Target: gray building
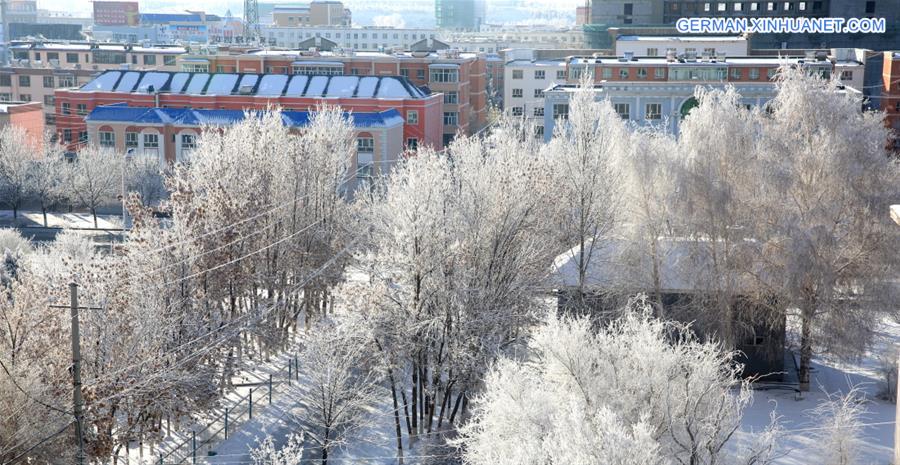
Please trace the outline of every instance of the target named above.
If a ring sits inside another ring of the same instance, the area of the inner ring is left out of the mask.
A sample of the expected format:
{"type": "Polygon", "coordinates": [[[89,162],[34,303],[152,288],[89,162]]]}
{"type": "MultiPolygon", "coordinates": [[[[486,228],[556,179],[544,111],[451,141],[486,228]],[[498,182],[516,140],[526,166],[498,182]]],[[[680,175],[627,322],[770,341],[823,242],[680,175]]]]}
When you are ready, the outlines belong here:
{"type": "Polygon", "coordinates": [[[481,27],[485,22],[485,0],[435,0],[435,15],[437,27],[442,29],[472,31],[479,31],[481,27]]]}

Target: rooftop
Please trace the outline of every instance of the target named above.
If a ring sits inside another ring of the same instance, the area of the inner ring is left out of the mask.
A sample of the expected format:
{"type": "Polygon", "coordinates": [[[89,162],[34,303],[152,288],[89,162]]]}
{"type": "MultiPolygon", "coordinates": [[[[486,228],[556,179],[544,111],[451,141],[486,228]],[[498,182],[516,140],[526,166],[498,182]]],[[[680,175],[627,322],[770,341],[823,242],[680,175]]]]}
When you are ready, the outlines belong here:
{"type": "MultiPolygon", "coordinates": [[[[266,112],[247,112],[240,110],[215,109],[211,110],[197,109],[132,107],[122,104],[95,107],[84,119],[89,122],[119,122],[149,124],[169,124],[181,126],[219,126],[236,124],[248,118],[261,116],[266,112]]],[[[392,109],[379,112],[365,112],[345,113],[346,117],[352,120],[354,127],[390,127],[403,124],[405,120],[396,109],[392,109]]],[[[291,111],[281,111],[282,122],[288,127],[302,127],[307,125],[315,112],[291,111]]]]}
{"type": "Polygon", "coordinates": [[[709,61],[703,61],[702,57],[697,57],[695,61],[670,61],[664,57],[635,57],[628,61],[614,56],[600,56],[598,57],[574,57],[570,58],[570,64],[597,64],[622,66],[627,65],[643,65],[660,64],[676,66],[695,66],[699,65],[708,66],[716,65],[721,66],[735,65],[740,66],[779,66],[785,64],[817,64],[830,66],[831,62],[827,60],[819,61],[798,57],[728,57],[722,61],[713,56],[709,61]]]}
{"type": "Polygon", "coordinates": [[[621,35],[617,37],[617,41],[655,41],[678,42],[729,42],[746,41],[746,37],[736,36],[652,36],[630,35],[621,35]]]}
{"type": "Polygon", "coordinates": [[[143,71],[107,71],[80,88],[84,92],[149,93],[155,92],[191,95],[239,95],[269,97],[371,98],[388,99],[417,99],[427,97],[427,93],[402,76],[351,76],[347,75],[331,76],[310,75],[207,73],[143,71]]]}

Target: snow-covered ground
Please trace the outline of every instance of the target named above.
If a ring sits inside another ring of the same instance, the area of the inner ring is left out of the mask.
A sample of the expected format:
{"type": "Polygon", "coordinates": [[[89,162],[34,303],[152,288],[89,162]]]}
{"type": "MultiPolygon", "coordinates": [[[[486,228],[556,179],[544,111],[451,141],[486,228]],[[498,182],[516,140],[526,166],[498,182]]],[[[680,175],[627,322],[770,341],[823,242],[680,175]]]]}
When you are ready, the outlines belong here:
{"type": "Polygon", "coordinates": [[[880,330],[873,347],[861,360],[851,363],[820,357],[814,360],[814,369],[811,375],[811,391],[798,399],[794,392],[780,390],[755,392],[753,405],[745,412],[742,430],[745,434],[765,428],[773,411],[779,416],[785,431],[781,443],[782,456],[776,463],[783,465],[795,465],[817,463],[815,434],[820,425],[813,424],[810,411],[827,398],[828,394],[839,394],[846,393],[855,387],[866,395],[864,422],[868,425],[863,429],[863,442],[860,446],[860,463],[868,465],[888,465],[893,463],[895,405],[878,398],[883,385],[877,370],[877,357],[892,344],[900,344],[900,324],[885,321],[880,330]]]}

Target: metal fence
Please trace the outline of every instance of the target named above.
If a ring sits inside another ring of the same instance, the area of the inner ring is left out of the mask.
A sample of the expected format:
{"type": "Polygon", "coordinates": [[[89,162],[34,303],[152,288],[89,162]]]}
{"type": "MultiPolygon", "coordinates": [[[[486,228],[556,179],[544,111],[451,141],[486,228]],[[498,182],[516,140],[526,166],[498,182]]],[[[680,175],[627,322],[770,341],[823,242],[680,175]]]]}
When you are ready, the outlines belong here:
{"type": "Polygon", "coordinates": [[[233,434],[242,423],[251,420],[260,407],[271,405],[273,395],[279,385],[290,385],[292,381],[298,380],[298,358],[294,356],[288,359],[288,364],[266,378],[253,375],[259,382],[239,384],[235,387],[239,391],[247,388],[246,394],[236,399],[227,399],[222,408],[216,410],[216,416],[202,429],[192,429],[187,431],[183,440],[167,450],[158,449],[156,464],[196,464],[201,459],[214,454],[213,448],[233,434]]]}

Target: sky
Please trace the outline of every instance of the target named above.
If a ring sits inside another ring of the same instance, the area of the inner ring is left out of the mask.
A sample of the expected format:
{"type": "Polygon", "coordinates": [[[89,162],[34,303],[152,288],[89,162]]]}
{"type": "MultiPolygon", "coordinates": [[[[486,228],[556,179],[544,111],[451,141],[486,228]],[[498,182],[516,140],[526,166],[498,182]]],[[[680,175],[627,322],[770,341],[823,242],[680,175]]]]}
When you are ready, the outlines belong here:
{"type": "MultiPolygon", "coordinates": [[[[411,27],[434,27],[434,0],[344,0],[344,4],[351,9],[355,23],[362,25],[391,25],[411,27]]],[[[487,0],[487,19],[489,23],[520,23],[530,21],[543,22],[547,21],[574,22],[574,13],[576,5],[582,4],[584,0],[487,0]]],[[[204,11],[215,14],[223,14],[230,9],[237,17],[242,14],[244,0],[191,0],[186,2],[182,0],[139,0],[141,12],[182,12],[187,9],[204,11]]],[[[37,0],[39,9],[44,9],[70,12],[78,16],[88,17],[92,10],[92,3],[88,0],[37,0]]],[[[308,1],[272,0],[258,0],[276,3],[308,3],[308,1]]]]}

